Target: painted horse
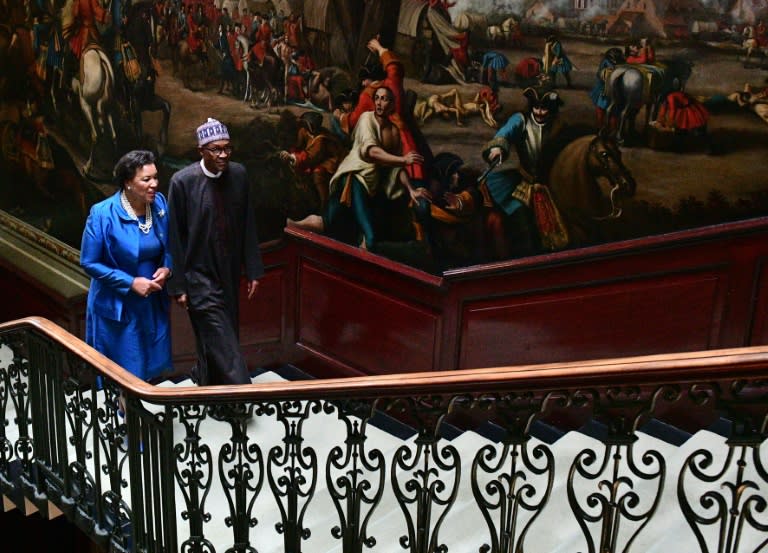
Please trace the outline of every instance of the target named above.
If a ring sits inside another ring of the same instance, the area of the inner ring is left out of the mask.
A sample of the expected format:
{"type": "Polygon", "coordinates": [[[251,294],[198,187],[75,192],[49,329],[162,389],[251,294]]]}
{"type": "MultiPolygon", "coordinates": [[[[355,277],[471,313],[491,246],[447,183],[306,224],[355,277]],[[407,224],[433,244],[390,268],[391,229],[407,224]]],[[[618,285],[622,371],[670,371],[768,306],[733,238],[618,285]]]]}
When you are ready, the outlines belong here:
{"type": "Polygon", "coordinates": [[[94,154],[98,143],[104,139],[111,139],[111,143],[115,144],[117,136],[113,119],[115,78],[110,60],[100,46],[92,43],[83,52],[80,61],[79,78],[72,78],[72,89],[78,96],[81,108],[89,126],[91,143],[88,159],[83,168],[85,174],[89,174],[93,166],[94,154]]]}
{"type": "Polygon", "coordinates": [[[622,215],[621,199],[631,197],[635,194],[636,183],[631,173],[623,163],[621,154],[614,136],[606,133],[581,137],[569,143],[557,156],[552,165],[549,175],[549,186],[554,202],[558,208],[568,231],[571,247],[586,245],[599,241],[598,224],[601,220],[616,219],[622,215]],[[607,183],[610,188],[607,198],[602,189],[602,183],[607,183]]]}
{"type": "Polygon", "coordinates": [[[143,137],[143,123],[142,112],[147,111],[153,112],[162,111],[162,120],[157,147],[158,152],[162,155],[167,144],[168,130],[170,121],[171,105],[167,100],[155,92],[155,86],[158,75],[155,57],[157,52],[156,31],[157,22],[151,3],[138,3],[132,5],[128,11],[125,29],[125,39],[133,46],[140,69],[140,74],[133,80],[127,77],[124,78],[126,102],[133,129],[139,142],[143,137]]]}
{"type": "Polygon", "coordinates": [[[645,107],[643,131],[647,129],[649,122],[654,119],[665,96],[675,90],[683,90],[692,70],[692,63],[686,60],[672,59],[653,66],[626,64],[619,64],[607,77],[605,90],[610,99],[605,121],[617,121],[616,138],[621,145],[630,135],[635,134],[635,119],[641,108],[645,107]]]}

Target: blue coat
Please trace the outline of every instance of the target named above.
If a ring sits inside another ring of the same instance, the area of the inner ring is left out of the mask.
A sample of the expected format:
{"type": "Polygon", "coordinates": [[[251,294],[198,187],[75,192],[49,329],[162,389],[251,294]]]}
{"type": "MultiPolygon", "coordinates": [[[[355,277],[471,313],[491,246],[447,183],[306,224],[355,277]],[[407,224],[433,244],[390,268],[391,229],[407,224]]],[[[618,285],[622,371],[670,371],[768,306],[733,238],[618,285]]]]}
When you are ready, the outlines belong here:
{"type": "Polygon", "coordinates": [[[606,95],[606,84],[604,80],[604,73],[606,69],[613,69],[617,66],[607,57],[600,62],[596,75],[595,83],[590,93],[590,98],[595,106],[602,109],[607,109],[610,103],[610,99],[606,95]]]}
{"type": "MultiPolygon", "coordinates": [[[[91,280],[87,303],[86,324],[86,342],[111,359],[141,378],[148,379],[170,368],[171,358],[169,319],[169,298],[165,291],[142,298],[131,291],[132,282],[139,273],[140,242],[143,236],[136,221],[129,216],[121,204],[120,192],[92,206],[83,234],[81,248],[81,264],[91,280]]],[[[163,194],[157,193],[151,207],[153,222],[151,231],[161,244],[163,256],[161,265],[173,269],[167,246],[168,222],[167,202],[163,194]]]]}

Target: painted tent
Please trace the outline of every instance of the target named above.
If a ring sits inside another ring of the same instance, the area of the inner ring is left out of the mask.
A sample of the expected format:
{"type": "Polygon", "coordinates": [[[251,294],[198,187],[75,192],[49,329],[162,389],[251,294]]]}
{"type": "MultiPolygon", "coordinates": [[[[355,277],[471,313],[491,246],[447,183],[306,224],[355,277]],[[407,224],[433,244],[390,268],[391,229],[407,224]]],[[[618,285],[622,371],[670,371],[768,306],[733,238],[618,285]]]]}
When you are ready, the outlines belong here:
{"type": "Polygon", "coordinates": [[[735,0],[730,8],[729,13],[734,21],[750,24],[755,24],[761,18],[768,18],[768,0],[735,0]]]}
{"type": "Polygon", "coordinates": [[[395,41],[395,49],[402,57],[405,65],[407,74],[420,76],[424,74],[424,68],[434,62],[449,64],[451,59],[451,50],[459,47],[458,37],[466,32],[457,28],[440,12],[421,0],[401,0],[397,26],[397,35],[395,41]]]}
{"type": "Polygon", "coordinates": [[[332,33],[333,28],[338,28],[338,24],[334,16],[335,11],[331,5],[334,0],[315,0],[305,3],[303,13],[303,22],[307,39],[310,44],[316,63],[321,66],[331,65],[331,60],[340,60],[344,65],[348,65],[352,62],[349,58],[351,50],[348,43],[348,38],[344,33],[332,33]]]}
{"type": "Polygon", "coordinates": [[[465,11],[456,16],[454,22],[454,26],[459,30],[469,30],[471,34],[478,36],[483,36],[486,32],[487,28],[489,24],[486,15],[473,12],[465,11]]]}

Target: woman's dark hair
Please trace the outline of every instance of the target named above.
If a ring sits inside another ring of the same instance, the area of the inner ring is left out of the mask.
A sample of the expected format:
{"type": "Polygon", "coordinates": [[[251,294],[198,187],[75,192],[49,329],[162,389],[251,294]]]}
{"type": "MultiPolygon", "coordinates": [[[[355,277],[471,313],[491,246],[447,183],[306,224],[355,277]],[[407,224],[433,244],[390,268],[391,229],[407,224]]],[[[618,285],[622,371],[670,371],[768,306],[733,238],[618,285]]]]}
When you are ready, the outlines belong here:
{"type": "Polygon", "coordinates": [[[117,162],[113,169],[113,183],[122,190],[126,181],[132,179],[136,174],[139,169],[146,165],[152,164],[156,164],[156,158],[153,152],[145,150],[132,150],[122,156],[117,162]]]}

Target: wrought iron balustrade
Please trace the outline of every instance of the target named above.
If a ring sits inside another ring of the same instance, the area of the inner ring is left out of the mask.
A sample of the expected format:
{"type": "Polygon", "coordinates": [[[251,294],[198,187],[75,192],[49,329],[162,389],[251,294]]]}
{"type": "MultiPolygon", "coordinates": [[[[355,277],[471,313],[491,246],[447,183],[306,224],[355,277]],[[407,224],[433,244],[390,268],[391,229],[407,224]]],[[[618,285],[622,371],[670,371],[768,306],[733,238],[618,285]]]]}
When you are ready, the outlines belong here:
{"type": "Polygon", "coordinates": [[[0,325],[0,450],[0,494],[20,504],[26,499],[45,513],[53,504],[107,550],[156,552],[307,551],[443,553],[447,551],[516,552],[555,551],[552,541],[563,540],[559,550],[599,552],[649,551],[662,537],[696,545],[696,551],[727,553],[768,550],[768,471],[768,351],[766,347],[551,365],[203,388],[148,386],[48,321],[33,318],[0,325]],[[656,438],[658,426],[683,437],[675,445],[656,438]],[[124,414],[119,406],[121,393],[128,403],[124,414]]]}

